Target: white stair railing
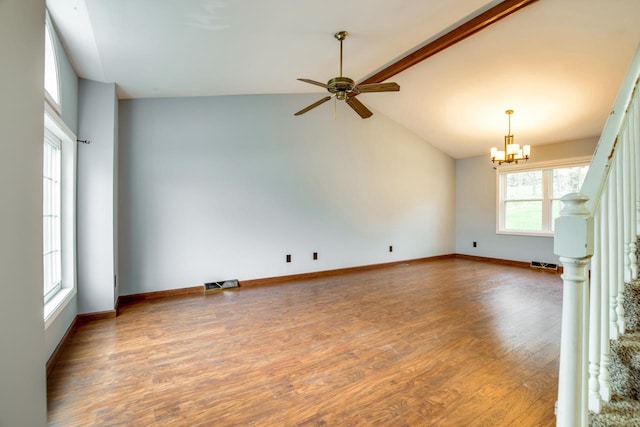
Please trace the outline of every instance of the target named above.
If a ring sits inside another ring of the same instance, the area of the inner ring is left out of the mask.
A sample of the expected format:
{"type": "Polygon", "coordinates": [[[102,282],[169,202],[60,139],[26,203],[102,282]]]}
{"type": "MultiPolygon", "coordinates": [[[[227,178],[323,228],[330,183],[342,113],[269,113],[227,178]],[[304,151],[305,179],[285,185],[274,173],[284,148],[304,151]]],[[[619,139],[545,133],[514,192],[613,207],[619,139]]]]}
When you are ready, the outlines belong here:
{"type": "Polygon", "coordinates": [[[617,338],[626,331],[623,302],[624,283],[638,278],[637,242],[640,226],[640,101],[637,86],[640,73],[640,48],[636,53],[622,85],[609,118],[605,126],[580,193],[568,194],[562,198],[563,208],[555,224],[554,252],[558,255],[563,266],[563,298],[562,329],[556,425],[560,427],[588,426],[590,412],[599,413],[603,404],[611,399],[611,390],[609,370],[609,341],[617,338]]]}

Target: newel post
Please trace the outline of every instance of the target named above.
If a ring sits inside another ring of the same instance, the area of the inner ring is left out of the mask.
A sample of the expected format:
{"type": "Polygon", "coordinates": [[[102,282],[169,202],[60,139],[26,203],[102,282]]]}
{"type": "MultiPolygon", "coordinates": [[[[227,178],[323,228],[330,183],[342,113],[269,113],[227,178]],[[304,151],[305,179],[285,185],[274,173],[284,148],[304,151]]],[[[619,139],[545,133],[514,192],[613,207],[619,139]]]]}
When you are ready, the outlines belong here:
{"type": "Polygon", "coordinates": [[[588,422],[587,387],[588,349],[588,279],[587,271],[590,258],[593,254],[594,240],[593,218],[584,204],[589,200],[586,195],[579,193],[572,193],[562,197],[563,207],[555,223],[554,253],[559,256],[563,267],[563,302],[557,413],[557,427],[587,426],[588,422]]]}

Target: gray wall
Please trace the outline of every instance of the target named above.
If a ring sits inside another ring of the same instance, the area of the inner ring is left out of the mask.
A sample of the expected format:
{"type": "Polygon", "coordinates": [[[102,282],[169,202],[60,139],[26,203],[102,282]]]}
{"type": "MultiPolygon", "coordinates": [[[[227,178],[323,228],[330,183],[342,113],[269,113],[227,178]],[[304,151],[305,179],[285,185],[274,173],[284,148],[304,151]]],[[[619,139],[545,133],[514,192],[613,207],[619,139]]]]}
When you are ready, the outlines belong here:
{"type": "Polygon", "coordinates": [[[117,101],[115,84],[100,83],[80,78],[78,104],[79,123],[78,138],[90,140],[90,144],[81,144],[78,148],[77,221],[78,285],[78,313],[91,313],[113,310],[116,290],[114,289],[115,263],[115,222],[114,213],[117,194],[115,188],[117,168],[116,157],[116,125],[117,101]]]}
{"type": "MultiPolygon", "coordinates": [[[[77,129],[78,79],[59,38],[54,32],[54,39],[58,64],[58,68],[60,83],[60,96],[61,118],[73,133],[77,135],[77,129]]],[[[45,354],[48,359],[55,350],[64,335],[75,318],[78,312],[77,293],[60,314],[46,327],[45,334],[45,354]]]]}
{"type": "MultiPolygon", "coordinates": [[[[456,253],[470,255],[529,262],[533,260],[545,262],[558,263],[558,258],[553,252],[553,238],[496,234],[496,171],[487,155],[456,160],[456,253]],[[471,247],[474,240],[479,244],[476,248],[471,247]]],[[[537,162],[593,155],[598,138],[536,146],[532,147],[532,157],[530,162],[537,162]]]]}
{"type": "Polygon", "coordinates": [[[119,259],[121,295],[193,286],[206,282],[233,278],[252,279],[410,259],[449,253],[454,251],[455,161],[380,113],[364,121],[343,103],[337,104],[337,120],[333,121],[333,104],[328,104],[297,118],[292,113],[316,100],[317,95],[271,95],[133,100],[120,101],[119,259]],[[285,264],[285,254],[293,255],[293,263],[285,264]],[[313,251],[320,253],[317,261],[311,260],[313,251]],[[388,245],[393,245],[395,251],[389,254],[388,245]]]}
{"type": "Polygon", "coordinates": [[[2,346],[0,353],[0,426],[22,426],[37,427],[46,425],[46,393],[42,282],[42,169],[43,113],[44,21],[45,17],[44,0],[0,0],[0,56],[2,63],[0,70],[0,121],[2,154],[0,160],[0,275],[2,294],[0,300],[0,339],[2,346]]]}

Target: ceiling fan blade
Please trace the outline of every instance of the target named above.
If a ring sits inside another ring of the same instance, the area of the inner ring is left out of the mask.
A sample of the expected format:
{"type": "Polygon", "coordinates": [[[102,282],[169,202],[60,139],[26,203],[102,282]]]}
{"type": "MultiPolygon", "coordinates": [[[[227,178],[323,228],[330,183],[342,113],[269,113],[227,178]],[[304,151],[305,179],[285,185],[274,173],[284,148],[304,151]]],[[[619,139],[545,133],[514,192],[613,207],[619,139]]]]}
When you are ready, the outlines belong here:
{"type": "Polygon", "coordinates": [[[324,88],[328,88],[328,86],[327,84],[312,80],[308,79],[298,78],[297,80],[311,84],[323,87],[324,88]]]}
{"type": "Polygon", "coordinates": [[[357,99],[354,97],[347,97],[346,100],[347,104],[357,113],[364,119],[372,116],[373,114],[368,108],[357,99]]]}
{"type": "Polygon", "coordinates": [[[357,85],[355,89],[360,93],[375,92],[382,92],[399,91],[400,87],[397,83],[393,82],[386,83],[373,83],[369,84],[357,85]]]}
{"type": "Polygon", "coordinates": [[[295,113],[294,115],[298,116],[303,114],[309,111],[314,108],[315,108],[324,103],[328,101],[333,97],[331,96],[327,96],[295,113]]]}

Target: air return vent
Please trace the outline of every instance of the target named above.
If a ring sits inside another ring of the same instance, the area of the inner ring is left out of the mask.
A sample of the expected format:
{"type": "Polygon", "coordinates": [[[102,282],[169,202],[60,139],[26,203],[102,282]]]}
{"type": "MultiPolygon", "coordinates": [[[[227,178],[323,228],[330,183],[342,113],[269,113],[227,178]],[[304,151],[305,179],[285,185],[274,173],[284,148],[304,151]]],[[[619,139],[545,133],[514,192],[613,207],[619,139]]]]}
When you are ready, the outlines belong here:
{"type": "Polygon", "coordinates": [[[532,261],[531,260],[530,265],[531,268],[540,269],[551,271],[556,271],[558,270],[558,266],[557,264],[541,262],[537,261],[532,261]]]}
{"type": "Polygon", "coordinates": [[[216,282],[204,283],[204,290],[205,294],[214,292],[220,290],[239,287],[239,283],[237,279],[221,281],[216,282]]]}

